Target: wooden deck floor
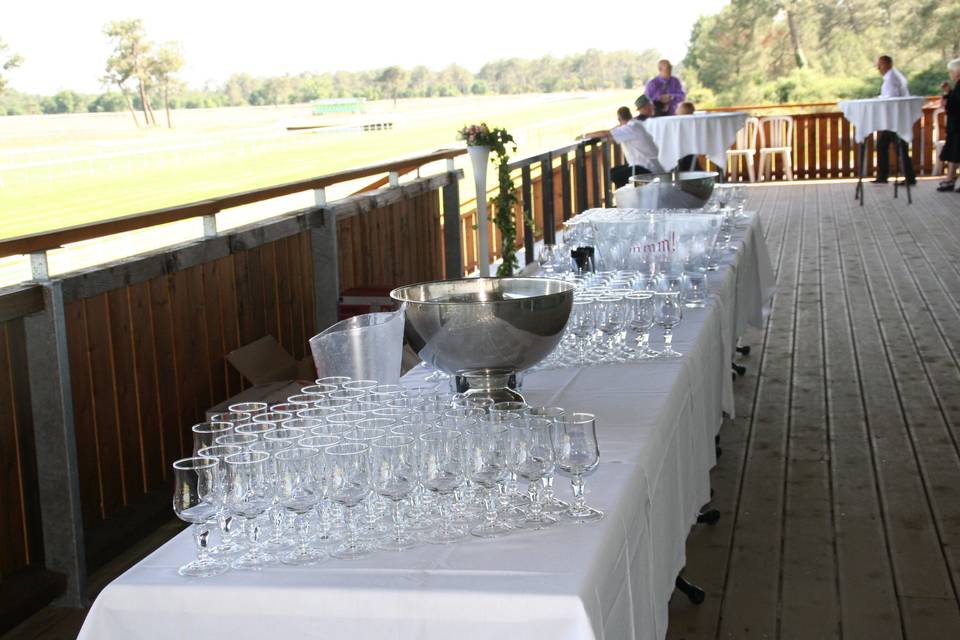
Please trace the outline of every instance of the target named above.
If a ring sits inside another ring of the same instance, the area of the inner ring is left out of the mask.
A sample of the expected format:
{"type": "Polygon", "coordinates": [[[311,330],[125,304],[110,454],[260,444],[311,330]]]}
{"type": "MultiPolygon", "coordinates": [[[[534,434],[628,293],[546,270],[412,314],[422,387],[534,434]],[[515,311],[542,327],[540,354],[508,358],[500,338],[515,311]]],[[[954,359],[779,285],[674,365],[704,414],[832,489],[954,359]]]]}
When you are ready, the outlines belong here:
{"type": "MultiPolygon", "coordinates": [[[[714,503],[724,514],[717,526],[697,525],[689,538],[686,576],[707,590],[707,600],[697,608],[677,593],[671,603],[669,638],[887,639],[960,638],[960,609],[957,589],[960,569],[960,194],[937,194],[931,181],[922,181],[914,192],[914,205],[892,198],[892,188],[868,185],[866,207],[854,206],[852,184],[802,184],[751,189],[751,206],[762,210],[771,254],[778,276],[778,291],[765,333],[748,336],[754,354],[741,360],[749,374],[736,382],[738,417],[722,429],[723,454],[713,473],[714,503]]],[[[49,607],[10,634],[9,638],[74,638],[85,613],[49,607]]],[[[176,530],[173,524],[95,576],[94,591],[176,530]]]]}
{"type": "Polygon", "coordinates": [[[670,639],[735,638],[808,639],[845,638],[960,638],[960,448],[960,194],[938,194],[932,181],[922,181],[914,191],[914,205],[892,198],[892,186],[866,185],[866,207],[855,206],[852,184],[810,184],[754,188],[749,202],[762,213],[779,287],[765,331],[749,337],[755,352],[743,360],[749,374],[736,383],[738,417],[722,430],[723,454],[712,475],[715,503],[724,516],[716,526],[697,525],[689,538],[686,577],[707,590],[707,600],[697,608],[677,593],[671,601],[670,639]]]}

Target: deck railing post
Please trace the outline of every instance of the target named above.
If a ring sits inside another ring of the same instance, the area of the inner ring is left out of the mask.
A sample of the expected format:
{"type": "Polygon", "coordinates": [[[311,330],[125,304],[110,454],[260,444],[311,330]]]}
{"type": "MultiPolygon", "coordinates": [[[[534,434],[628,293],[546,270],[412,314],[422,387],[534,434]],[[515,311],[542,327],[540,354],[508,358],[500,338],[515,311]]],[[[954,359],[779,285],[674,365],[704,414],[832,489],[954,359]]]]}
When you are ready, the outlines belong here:
{"type": "Polygon", "coordinates": [[[576,149],[575,165],[576,183],[576,192],[577,214],[581,213],[587,210],[589,206],[587,195],[587,185],[586,166],[585,149],[586,143],[581,143],[576,149]]]}
{"type": "Polygon", "coordinates": [[[565,151],[561,156],[561,163],[560,167],[561,179],[562,201],[562,219],[566,222],[572,215],[572,195],[570,171],[569,166],[568,153],[565,151]]]}
{"type": "Polygon", "coordinates": [[[603,185],[603,198],[604,206],[609,208],[613,206],[613,194],[611,190],[610,174],[611,162],[611,144],[609,138],[602,141],[602,174],[600,181],[603,185]]]}
{"type": "Polygon", "coordinates": [[[311,247],[313,263],[313,275],[315,324],[316,330],[320,332],[338,321],[339,293],[339,263],[336,214],[329,208],[320,207],[313,213],[315,217],[310,227],[311,247]]]}
{"type": "Polygon", "coordinates": [[[459,177],[455,169],[450,169],[452,159],[448,163],[448,174],[449,180],[442,190],[444,233],[443,237],[445,261],[445,277],[449,279],[463,277],[463,270],[460,207],[459,184],[459,177]]]}
{"type": "Polygon", "coordinates": [[[542,157],[540,163],[541,171],[541,175],[543,226],[543,240],[545,244],[556,244],[555,233],[556,229],[555,222],[554,191],[553,168],[553,155],[549,152],[542,157]]]}
{"type": "Polygon", "coordinates": [[[534,259],[534,246],[535,242],[534,237],[533,230],[527,222],[528,219],[532,220],[533,216],[532,197],[532,185],[530,165],[526,163],[521,170],[522,208],[524,213],[523,222],[524,252],[526,264],[531,264],[534,259]]]}
{"type": "Polygon", "coordinates": [[[215,238],[218,234],[216,214],[209,215],[202,216],[202,222],[203,228],[202,232],[203,238],[215,238]]]}
{"type": "Polygon", "coordinates": [[[85,607],[86,569],[84,535],[70,373],[62,285],[56,281],[42,282],[45,310],[24,318],[29,384],[35,435],[39,502],[41,514],[44,564],[47,569],[66,576],[66,590],[57,602],[63,606],[85,607]]]}
{"type": "Polygon", "coordinates": [[[30,253],[29,260],[31,275],[31,279],[35,281],[45,281],[49,279],[49,269],[47,253],[44,250],[30,253]]]}
{"type": "Polygon", "coordinates": [[[598,141],[595,140],[591,142],[591,155],[590,160],[592,173],[591,177],[592,195],[592,206],[598,208],[603,206],[602,202],[600,189],[601,185],[599,160],[598,156],[600,152],[598,149],[598,141]]]}

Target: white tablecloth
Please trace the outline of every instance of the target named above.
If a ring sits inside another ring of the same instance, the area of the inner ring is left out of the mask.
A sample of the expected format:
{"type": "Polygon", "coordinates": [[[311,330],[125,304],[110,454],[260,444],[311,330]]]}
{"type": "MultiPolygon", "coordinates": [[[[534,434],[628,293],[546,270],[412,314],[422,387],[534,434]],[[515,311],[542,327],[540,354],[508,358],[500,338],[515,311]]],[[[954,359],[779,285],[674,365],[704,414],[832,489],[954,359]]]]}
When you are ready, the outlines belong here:
{"type": "Polygon", "coordinates": [[[842,101],[837,103],[847,120],[853,124],[855,140],[860,145],[869,134],[875,131],[895,131],[900,138],[909,143],[913,140],[913,125],[922,116],[923,97],[901,97],[899,98],[878,98],[842,101]]]}
{"type": "MultiPolygon", "coordinates": [[[[178,638],[182,637],[372,639],[497,639],[660,639],[666,635],[668,602],[675,578],[685,561],[685,538],[701,506],[709,500],[709,470],[715,462],[713,439],[721,423],[721,408],[732,407],[729,365],[733,339],[742,323],[757,323],[770,290],[769,260],[757,218],[738,234],[740,248],[711,279],[712,303],[705,309],[689,310],[675,333],[674,347],[687,355],[679,361],[551,370],[528,375],[522,391],[529,401],[597,413],[602,464],[587,480],[588,502],[606,512],[603,522],[582,526],[567,525],[543,532],[521,533],[494,540],[471,539],[448,547],[424,546],[405,553],[382,553],[357,561],[332,561],[310,568],[275,567],[258,574],[234,572],[206,580],[179,578],[175,569],[193,554],[190,532],[183,532],[114,581],[97,598],[78,637],[85,639],[178,638]]],[[[567,480],[559,475],[555,484],[561,498],[569,495],[567,480]]]]}
{"type": "Polygon", "coordinates": [[[669,170],[676,165],[680,158],[693,154],[703,154],[720,167],[726,167],[726,153],[736,140],[736,134],[745,124],[748,114],[740,112],[728,113],[709,113],[651,118],[644,121],[645,126],[658,145],[659,151],[659,159],[664,168],[669,170]]]}

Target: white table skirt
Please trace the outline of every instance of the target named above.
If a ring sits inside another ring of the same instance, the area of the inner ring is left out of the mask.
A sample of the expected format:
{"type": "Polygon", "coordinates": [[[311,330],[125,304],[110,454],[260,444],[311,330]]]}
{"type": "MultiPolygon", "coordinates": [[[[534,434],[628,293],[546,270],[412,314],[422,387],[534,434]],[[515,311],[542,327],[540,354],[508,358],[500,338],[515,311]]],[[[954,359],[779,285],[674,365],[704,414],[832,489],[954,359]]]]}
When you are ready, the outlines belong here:
{"type": "Polygon", "coordinates": [[[705,154],[716,166],[726,167],[726,152],[735,143],[737,133],[746,124],[747,114],[738,112],[709,113],[649,118],[643,123],[659,147],[659,160],[666,170],[674,167],[681,158],[688,155],[705,154]]]}
{"type": "MultiPolygon", "coordinates": [[[[668,602],[675,577],[685,563],[685,540],[701,506],[709,500],[709,470],[715,464],[713,439],[721,424],[721,409],[732,409],[729,363],[738,327],[757,323],[770,292],[769,260],[756,216],[737,236],[739,250],[711,278],[712,303],[705,309],[687,310],[683,323],[675,331],[674,346],[687,355],[680,361],[613,365],[537,372],[526,377],[522,393],[531,403],[552,404],[597,414],[602,464],[587,480],[588,502],[607,513],[602,522],[488,540],[472,539],[450,546],[425,546],[403,553],[381,553],[356,561],[329,561],[312,568],[276,567],[257,574],[236,571],[211,579],[183,579],[175,570],[193,554],[191,534],[183,532],[115,580],[98,596],[79,635],[82,639],[201,637],[282,637],[338,639],[550,639],[660,639],[666,636],[668,602]]],[[[560,497],[569,496],[568,480],[558,475],[555,486],[560,497]]]]}
{"type": "Polygon", "coordinates": [[[875,131],[894,131],[900,138],[909,143],[913,141],[913,125],[922,116],[923,97],[902,97],[900,98],[878,98],[842,101],[837,103],[847,120],[853,124],[855,140],[858,144],[862,143],[868,135],[875,131]]]}

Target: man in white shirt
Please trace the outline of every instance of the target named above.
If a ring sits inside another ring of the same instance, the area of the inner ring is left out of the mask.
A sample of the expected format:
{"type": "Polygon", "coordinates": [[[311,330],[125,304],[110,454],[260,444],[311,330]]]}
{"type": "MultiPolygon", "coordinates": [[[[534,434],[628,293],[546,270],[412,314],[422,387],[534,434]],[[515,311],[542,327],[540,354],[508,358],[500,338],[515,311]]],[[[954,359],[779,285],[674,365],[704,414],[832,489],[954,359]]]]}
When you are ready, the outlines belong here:
{"type": "Polygon", "coordinates": [[[661,173],[665,171],[658,161],[659,150],[657,145],[641,120],[630,117],[630,110],[626,107],[621,107],[616,114],[620,125],[610,130],[602,130],[585,134],[583,138],[601,138],[612,137],[622,148],[626,164],[612,167],[610,171],[610,178],[614,185],[618,188],[626,185],[631,175],[650,173],[661,173]]]}
{"type": "MultiPolygon", "coordinates": [[[[893,66],[893,59],[887,55],[881,55],[877,61],[877,68],[882,77],[882,81],[880,93],[881,98],[910,97],[907,81],[903,74],[893,66]]],[[[879,131],[877,138],[877,176],[873,183],[884,184],[888,182],[889,172],[889,148],[891,144],[896,144],[898,158],[909,157],[907,153],[907,144],[892,131],[879,131]]],[[[908,161],[902,168],[906,181],[910,184],[916,184],[915,174],[912,162],[908,161]]]]}

